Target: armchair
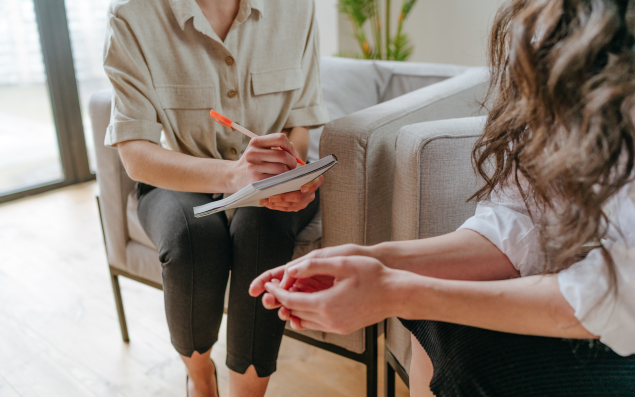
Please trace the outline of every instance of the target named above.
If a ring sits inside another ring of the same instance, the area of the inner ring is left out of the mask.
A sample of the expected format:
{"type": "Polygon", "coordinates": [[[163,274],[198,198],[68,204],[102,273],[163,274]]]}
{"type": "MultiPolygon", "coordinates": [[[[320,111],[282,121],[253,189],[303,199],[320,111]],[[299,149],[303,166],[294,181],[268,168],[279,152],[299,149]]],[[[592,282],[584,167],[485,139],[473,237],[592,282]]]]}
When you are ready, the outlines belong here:
{"type": "MultiPolygon", "coordinates": [[[[396,158],[392,216],[392,240],[412,240],[433,237],[454,231],[475,212],[476,203],[466,201],[477,189],[481,181],[473,171],[471,161],[471,151],[477,139],[482,133],[486,116],[412,124],[403,128],[399,132],[396,145],[396,158]]],[[[395,397],[395,372],[408,384],[411,355],[410,332],[402,326],[397,318],[388,318],[386,322],[385,366],[386,374],[385,384],[387,397],[395,397]]]]}
{"type": "MultiPolygon", "coordinates": [[[[466,117],[478,113],[477,99],[481,98],[486,88],[487,73],[483,69],[441,65],[352,60],[339,58],[322,58],[321,75],[324,101],[332,119],[338,119],[321,128],[311,131],[310,159],[317,157],[318,147],[321,154],[336,154],[340,162],[327,176],[321,192],[322,210],[298,236],[294,258],[323,245],[333,245],[351,242],[370,244],[389,239],[392,195],[392,175],[396,137],[400,127],[411,123],[450,117],[466,117]]],[[[156,249],[141,227],[136,213],[137,207],[133,182],[126,173],[116,151],[102,145],[110,117],[111,93],[106,91],[95,94],[91,99],[89,107],[96,147],[97,175],[100,192],[98,200],[115,300],[124,342],[129,340],[118,277],[122,276],[162,289],[161,269],[156,249]]],[[[286,335],[363,363],[367,366],[367,395],[375,397],[377,393],[377,337],[381,330],[377,324],[349,335],[338,335],[319,332],[285,330],[286,335]]]]}

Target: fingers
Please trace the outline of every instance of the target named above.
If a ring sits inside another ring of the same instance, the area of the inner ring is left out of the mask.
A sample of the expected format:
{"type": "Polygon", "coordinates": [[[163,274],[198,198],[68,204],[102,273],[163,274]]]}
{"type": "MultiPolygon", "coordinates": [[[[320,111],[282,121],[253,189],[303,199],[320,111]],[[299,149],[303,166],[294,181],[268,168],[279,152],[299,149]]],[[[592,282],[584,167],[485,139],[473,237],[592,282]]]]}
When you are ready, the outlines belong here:
{"type": "Polygon", "coordinates": [[[254,148],[252,147],[243,154],[245,159],[255,171],[275,175],[293,169],[297,168],[297,161],[291,154],[285,151],[268,148],[254,148]]]}
{"type": "Polygon", "coordinates": [[[292,328],[298,330],[310,329],[312,330],[324,332],[331,332],[328,328],[318,323],[308,320],[303,319],[293,316],[290,323],[292,328]]]}
{"type": "Polygon", "coordinates": [[[317,190],[323,183],[324,182],[324,178],[325,177],[321,176],[316,179],[306,184],[301,187],[301,192],[304,193],[313,192],[317,190]]]}
{"type": "Polygon", "coordinates": [[[262,298],[262,303],[265,308],[269,310],[271,310],[276,309],[281,307],[281,305],[272,294],[268,293],[265,293],[262,298]]]}
{"type": "Polygon", "coordinates": [[[316,305],[316,295],[319,293],[311,294],[306,294],[297,292],[293,293],[279,287],[280,286],[276,283],[269,282],[265,284],[265,288],[270,294],[274,296],[279,303],[291,310],[309,310],[316,305]]]}
{"type": "Polygon", "coordinates": [[[317,316],[310,312],[300,312],[294,311],[292,312],[288,309],[284,307],[281,307],[278,312],[279,318],[285,321],[289,321],[292,329],[296,330],[300,330],[311,329],[321,331],[327,331],[327,328],[321,324],[317,318],[317,316]]]}
{"type": "Polygon", "coordinates": [[[289,265],[287,271],[290,276],[297,278],[307,278],[315,276],[331,276],[336,278],[345,277],[351,274],[351,270],[347,265],[348,257],[335,257],[331,258],[308,258],[296,264],[289,265]]]}
{"type": "Polygon", "coordinates": [[[279,148],[293,156],[294,158],[299,156],[295,148],[291,143],[286,135],[282,133],[277,133],[275,134],[270,134],[254,138],[250,141],[250,145],[255,147],[266,148],[270,148],[279,147],[279,148]]]}
{"type": "MultiPolygon", "coordinates": [[[[283,211],[290,212],[296,212],[301,210],[307,207],[315,198],[315,194],[311,193],[303,194],[298,192],[296,193],[302,194],[301,201],[298,202],[294,201],[281,201],[287,198],[285,197],[277,197],[273,198],[265,199],[260,200],[259,203],[260,205],[273,210],[283,211]]],[[[292,200],[296,200],[296,197],[291,197],[292,200]]]]}
{"type": "Polygon", "coordinates": [[[285,266],[279,266],[279,267],[269,270],[263,273],[255,279],[252,282],[249,288],[249,293],[252,297],[256,297],[265,292],[265,283],[270,282],[275,279],[279,280],[283,279],[285,271],[285,266]]]}

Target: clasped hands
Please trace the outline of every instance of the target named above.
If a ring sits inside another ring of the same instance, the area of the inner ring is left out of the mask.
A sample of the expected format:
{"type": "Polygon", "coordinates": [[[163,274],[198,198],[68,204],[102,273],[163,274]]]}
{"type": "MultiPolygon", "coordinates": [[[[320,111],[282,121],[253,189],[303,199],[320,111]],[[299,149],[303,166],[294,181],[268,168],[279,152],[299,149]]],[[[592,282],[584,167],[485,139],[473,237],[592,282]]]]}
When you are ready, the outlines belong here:
{"type": "Polygon", "coordinates": [[[278,309],[279,316],[282,320],[290,322],[292,328],[298,330],[306,329],[343,334],[348,334],[356,330],[383,320],[391,315],[396,296],[394,292],[398,288],[400,272],[386,267],[380,260],[371,247],[364,247],[350,244],[317,250],[286,265],[267,271],[253,281],[249,290],[250,295],[256,297],[264,293],[262,300],[264,307],[268,309],[278,309]]]}

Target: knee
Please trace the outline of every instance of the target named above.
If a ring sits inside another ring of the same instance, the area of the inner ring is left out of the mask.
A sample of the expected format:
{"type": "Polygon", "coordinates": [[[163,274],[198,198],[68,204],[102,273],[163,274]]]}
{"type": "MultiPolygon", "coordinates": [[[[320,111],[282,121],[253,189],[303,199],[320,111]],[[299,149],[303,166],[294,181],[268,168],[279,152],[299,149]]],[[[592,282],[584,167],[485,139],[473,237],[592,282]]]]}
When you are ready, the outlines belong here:
{"type": "Polygon", "coordinates": [[[232,222],[230,233],[233,241],[253,241],[263,235],[278,239],[290,238],[293,242],[295,237],[289,224],[288,214],[278,211],[271,210],[266,208],[251,207],[240,209],[245,211],[238,211],[232,222]]]}
{"type": "Polygon", "coordinates": [[[159,260],[163,266],[178,267],[191,263],[192,259],[192,254],[191,250],[192,242],[188,225],[184,222],[173,223],[169,231],[162,239],[158,247],[159,253],[159,260]]]}

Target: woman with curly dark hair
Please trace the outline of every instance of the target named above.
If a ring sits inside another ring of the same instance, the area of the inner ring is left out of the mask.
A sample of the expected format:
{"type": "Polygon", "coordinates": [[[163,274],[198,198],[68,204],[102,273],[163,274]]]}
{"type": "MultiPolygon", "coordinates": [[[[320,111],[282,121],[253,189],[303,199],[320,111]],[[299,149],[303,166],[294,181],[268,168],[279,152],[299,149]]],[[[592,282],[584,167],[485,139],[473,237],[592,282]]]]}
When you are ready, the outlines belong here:
{"type": "Polygon", "coordinates": [[[279,317],[292,320],[293,327],[345,333],[396,315],[413,334],[413,354],[410,377],[412,395],[463,396],[635,396],[635,35],[635,0],[512,0],[503,5],[496,17],[490,47],[492,77],[488,103],[492,103],[485,131],[472,152],[476,168],[486,183],[473,197],[479,201],[476,213],[455,233],[418,241],[385,243],[371,247],[345,246],[324,249],[260,276],[251,286],[252,296],[266,291],[262,301],[268,308],[280,307],[279,317]]]}

